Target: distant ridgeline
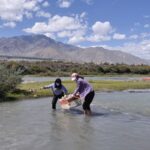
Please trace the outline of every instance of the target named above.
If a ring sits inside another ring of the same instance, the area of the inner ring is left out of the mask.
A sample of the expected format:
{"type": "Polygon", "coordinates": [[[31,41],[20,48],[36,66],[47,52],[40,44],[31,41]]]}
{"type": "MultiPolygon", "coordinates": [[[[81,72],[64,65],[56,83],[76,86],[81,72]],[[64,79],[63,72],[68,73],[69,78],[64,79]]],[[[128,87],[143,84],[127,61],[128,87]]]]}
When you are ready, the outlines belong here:
{"type": "Polygon", "coordinates": [[[5,60],[27,60],[31,61],[40,60],[46,60],[67,61],[79,63],[90,63],[92,62],[96,64],[99,64],[107,62],[111,64],[122,63],[131,65],[132,64],[150,64],[149,60],[146,60],[130,54],[128,53],[123,52],[119,50],[111,50],[101,47],[88,47],[84,48],[60,42],[50,38],[43,35],[21,35],[23,36],[6,37],[0,38],[0,53],[1,57],[0,58],[5,60]]]}

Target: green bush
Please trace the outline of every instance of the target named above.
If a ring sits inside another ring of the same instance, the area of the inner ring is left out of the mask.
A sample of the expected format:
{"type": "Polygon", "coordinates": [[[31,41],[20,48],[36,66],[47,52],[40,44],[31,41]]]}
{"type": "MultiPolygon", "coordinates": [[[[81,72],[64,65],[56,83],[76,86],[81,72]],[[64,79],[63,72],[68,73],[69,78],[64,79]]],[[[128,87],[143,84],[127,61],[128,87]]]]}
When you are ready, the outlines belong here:
{"type": "Polygon", "coordinates": [[[40,75],[59,76],[71,76],[69,75],[73,72],[77,72],[83,75],[91,75],[110,74],[130,74],[149,75],[150,73],[150,65],[135,65],[117,64],[112,64],[106,63],[102,64],[86,63],[81,64],[77,63],[70,62],[56,61],[17,61],[19,62],[13,61],[0,61],[0,63],[5,65],[8,69],[14,69],[16,70],[21,69],[22,71],[22,75],[40,75]]]}
{"type": "Polygon", "coordinates": [[[11,92],[15,90],[16,90],[16,86],[21,82],[21,77],[20,75],[21,71],[20,69],[16,70],[12,68],[10,68],[8,69],[5,65],[1,64],[0,65],[0,100],[6,99],[5,98],[9,92],[11,92]]]}

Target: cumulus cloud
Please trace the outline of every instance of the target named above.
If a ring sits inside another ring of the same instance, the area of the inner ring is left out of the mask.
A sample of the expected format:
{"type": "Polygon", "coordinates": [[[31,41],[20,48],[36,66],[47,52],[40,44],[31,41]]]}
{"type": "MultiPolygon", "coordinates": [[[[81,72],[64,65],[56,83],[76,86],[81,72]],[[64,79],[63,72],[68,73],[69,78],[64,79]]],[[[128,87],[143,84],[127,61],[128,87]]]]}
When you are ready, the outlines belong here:
{"type": "Polygon", "coordinates": [[[106,35],[112,30],[112,26],[111,28],[110,22],[106,21],[108,22],[101,22],[99,21],[95,23],[92,27],[93,32],[96,34],[102,35],[106,35]]]}
{"type": "Polygon", "coordinates": [[[87,40],[91,42],[98,42],[107,41],[111,40],[111,36],[95,35],[93,35],[88,37],[87,36],[87,40]]]}
{"type": "Polygon", "coordinates": [[[39,22],[35,23],[33,27],[24,29],[25,32],[29,33],[40,34],[51,35],[51,34],[56,36],[54,37],[59,37],[63,38],[68,37],[69,39],[68,41],[73,43],[74,42],[80,41],[84,39],[83,36],[85,35],[87,26],[85,22],[83,22],[83,14],[81,15],[77,15],[73,17],[66,16],[62,16],[56,15],[50,18],[47,23],[43,22],[39,22]]]}
{"type": "Polygon", "coordinates": [[[70,37],[72,36],[72,32],[70,31],[60,31],[62,32],[58,32],[57,35],[59,38],[63,38],[70,37]]]}
{"type": "MultiPolygon", "coordinates": [[[[112,34],[114,31],[113,27],[111,26],[110,22],[106,21],[107,22],[102,22],[98,21],[93,24],[91,28],[88,25],[86,21],[86,12],[83,12],[83,13],[70,16],[66,16],[54,15],[52,18],[51,16],[47,22],[36,22],[32,27],[23,29],[24,32],[36,34],[42,34],[46,35],[50,37],[51,35],[57,39],[58,38],[67,38],[69,44],[76,44],[84,41],[93,42],[97,42],[108,41],[112,39],[121,40],[125,39],[127,35],[123,34],[115,33],[112,37],[112,34]]],[[[135,36],[131,38],[136,38],[135,36]]]]}
{"type": "Polygon", "coordinates": [[[146,32],[144,32],[139,35],[141,40],[142,39],[150,38],[150,33],[146,32]]]}
{"type": "Polygon", "coordinates": [[[81,0],[84,2],[89,5],[93,4],[93,0],[81,0]]]}
{"type": "Polygon", "coordinates": [[[4,23],[3,26],[6,27],[14,28],[16,25],[16,23],[14,22],[6,22],[8,23],[4,23]]]}
{"type": "Polygon", "coordinates": [[[92,27],[93,34],[92,35],[88,37],[88,40],[93,42],[106,41],[111,39],[110,33],[114,30],[113,29],[110,23],[111,22],[105,21],[107,22],[102,22],[99,21],[95,22],[95,23],[92,27]]]}
{"type": "Polygon", "coordinates": [[[85,39],[83,36],[74,36],[70,38],[68,42],[69,44],[73,44],[78,43],[86,40],[85,39]]]}
{"type": "Polygon", "coordinates": [[[36,0],[40,3],[41,3],[45,0],[36,0]]]}
{"type": "Polygon", "coordinates": [[[126,35],[124,34],[116,33],[113,35],[113,39],[120,40],[122,40],[126,38],[126,35]]]}
{"type": "Polygon", "coordinates": [[[143,40],[140,42],[132,42],[124,43],[124,44],[120,46],[116,46],[110,47],[112,46],[103,45],[104,48],[112,50],[120,50],[124,52],[129,53],[138,57],[145,59],[150,59],[150,40],[143,40]]]}
{"type": "Polygon", "coordinates": [[[130,35],[129,38],[129,39],[133,39],[134,40],[139,38],[139,36],[135,34],[134,35],[130,35]]]}
{"type": "Polygon", "coordinates": [[[51,16],[51,14],[47,12],[45,12],[41,10],[42,11],[37,11],[36,16],[41,17],[50,18],[51,16]]]}
{"type": "Polygon", "coordinates": [[[46,1],[44,2],[43,2],[42,6],[44,7],[48,7],[49,5],[50,4],[46,1]]]}
{"type": "Polygon", "coordinates": [[[28,18],[32,18],[33,14],[34,13],[40,10],[40,6],[39,4],[43,1],[41,0],[1,0],[0,5],[0,19],[4,21],[11,22],[15,22],[22,21],[24,17],[28,18]]]}
{"type": "Polygon", "coordinates": [[[137,56],[140,57],[142,57],[144,59],[150,59],[150,40],[142,40],[141,42],[135,43],[128,43],[124,44],[122,48],[120,49],[122,50],[137,56]]]}
{"type": "Polygon", "coordinates": [[[60,8],[69,8],[71,5],[73,1],[74,0],[58,0],[58,4],[60,8]]]}
{"type": "Polygon", "coordinates": [[[26,18],[30,19],[33,18],[33,14],[31,12],[25,11],[24,14],[26,17],[26,18]]]}

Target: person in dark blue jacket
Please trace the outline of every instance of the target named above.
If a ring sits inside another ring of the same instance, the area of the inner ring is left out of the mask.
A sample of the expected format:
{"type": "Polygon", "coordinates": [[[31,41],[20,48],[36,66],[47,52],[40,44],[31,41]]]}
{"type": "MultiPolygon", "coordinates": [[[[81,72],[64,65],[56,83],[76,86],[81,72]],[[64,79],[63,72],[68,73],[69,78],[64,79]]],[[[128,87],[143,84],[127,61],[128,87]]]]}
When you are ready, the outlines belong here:
{"type": "Polygon", "coordinates": [[[61,98],[65,95],[66,95],[68,91],[67,90],[63,84],[62,86],[62,82],[60,78],[57,78],[54,83],[51,84],[43,87],[43,89],[47,89],[50,88],[51,89],[53,93],[52,108],[54,111],[56,108],[56,104],[59,98],[61,98]]]}

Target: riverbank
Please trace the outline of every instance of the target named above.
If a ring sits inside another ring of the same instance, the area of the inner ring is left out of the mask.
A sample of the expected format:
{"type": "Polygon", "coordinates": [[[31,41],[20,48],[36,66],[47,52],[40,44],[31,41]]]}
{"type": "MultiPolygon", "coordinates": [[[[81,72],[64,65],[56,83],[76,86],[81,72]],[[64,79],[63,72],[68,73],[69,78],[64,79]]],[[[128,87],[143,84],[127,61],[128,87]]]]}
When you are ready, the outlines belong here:
{"type": "MultiPolygon", "coordinates": [[[[95,90],[96,91],[106,92],[119,91],[129,90],[133,91],[135,88],[135,90],[140,89],[150,89],[150,81],[137,80],[129,81],[114,81],[96,80],[90,80],[89,82],[91,83],[95,90]]],[[[40,87],[42,87],[44,86],[52,83],[52,81],[46,81],[42,82],[26,83],[23,83],[18,86],[18,90],[8,95],[9,98],[14,100],[17,99],[35,98],[52,96],[52,94],[51,90],[47,89],[45,90],[40,87]]],[[[74,90],[76,86],[77,85],[73,82],[69,80],[65,81],[63,81],[63,83],[68,90],[69,93],[72,93],[74,90]]]]}

